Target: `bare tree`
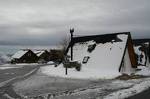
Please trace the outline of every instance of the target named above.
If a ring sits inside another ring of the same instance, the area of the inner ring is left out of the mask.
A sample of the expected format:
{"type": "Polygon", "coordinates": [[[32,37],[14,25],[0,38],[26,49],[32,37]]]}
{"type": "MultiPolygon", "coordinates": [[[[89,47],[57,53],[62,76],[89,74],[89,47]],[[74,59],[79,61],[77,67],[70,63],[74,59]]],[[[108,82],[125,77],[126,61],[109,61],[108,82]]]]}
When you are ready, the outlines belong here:
{"type": "Polygon", "coordinates": [[[61,47],[64,52],[65,52],[69,44],[70,40],[70,38],[69,37],[65,37],[61,40],[60,45],[61,47]]]}

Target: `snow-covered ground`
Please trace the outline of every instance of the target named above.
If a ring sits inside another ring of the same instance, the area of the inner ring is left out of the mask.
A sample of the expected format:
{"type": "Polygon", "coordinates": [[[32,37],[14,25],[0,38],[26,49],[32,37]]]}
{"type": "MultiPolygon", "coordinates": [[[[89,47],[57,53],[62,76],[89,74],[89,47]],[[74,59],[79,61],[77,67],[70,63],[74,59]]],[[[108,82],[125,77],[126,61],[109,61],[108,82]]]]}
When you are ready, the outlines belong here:
{"type": "MultiPolygon", "coordinates": [[[[127,89],[117,91],[110,94],[104,97],[104,99],[124,99],[139,93],[149,88],[150,88],[150,78],[144,80],[138,84],[136,84],[132,87],[127,89]]],[[[98,98],[96,99],[100,99],[102,98],[98,98]]]]}
{"type": "MultiPolygon", "coordinates": [[[[104,74],[102,71],[100,74],[99,70],[95,71],[94,69],[90,69],[90,71],[88,68],[84,68],[84,71],[83,69],[80,73],[80,71],[76,71],[76,69],[74,68],[68,68],[68,75],[65,74],[65,67],[64,69],[63,64],[61,64],[57,67],[53,66],[55,65],[51,65],[45,66],[40,68],[40,71],[44,74],[56,77],[58,76],[59,77],[71,78],[86,79],[111,79],[118,76],[117,74],[116,76],[109,74],[110,73],[104,74]]],[[[135,74],[140,75],[146,76],[150,76],[150,68],[148,67],[142,66],[137,67],[142,70],[137,71],[135,74]]],[[[121,73],[120,74],[121,76],[121,73]]]]}
{"type": "MultiPolygon", "coordinates": [[[[114,92],[104,97],[104,99],[122,99],[132,96],[141,92],[149,88],[150,88],[150,78],[141,79],[144,81],[138,82],[138,79],[137,81],[134,86],[133,86],[130,88],[122,90],[120,90],[116,92],[114,92]]],[[[134,74],[138,75],[141,75],[150,77],[150,67],[148,66],[139,66],[138,69],[141,69],[134,74]]],[[[123,85],[125,84],[120,84],[123,85]]],[[[140,78],[139,80],[141,80],[140,78]]]]}
{"type": "Polygon", "coordinates": [[[150,76],[150,67],[148,66],[138,66],[138,69],[141,69],[135,73],[137,75],[150,76]]]}
{"type": "Polygon", "coordinates": [[[32,98],[37,96],[46,97],[43,99],[47,99],[48,97],[54,99],[123,99],[131,96],[141,92],[145,90],[150,87],[150,78],[146,78],[127,80],[115,80],[117,79],[111,80],[97,80],[90,83],[90,84],[83,87],[83,86],[81,88],[77,87],[71,88],[74,86],[82,85],[83,83],[78,80],[78,79],[74,81],[73,79],[54,77],[46,76],[39,74],[31,77],[24,81],[18,82],[17,83],[13,85],[15,89],[16,90],[21,94],[26,96],[27,98],[25,99],[38,99],[36,98],[32,98]],[[59,87],[59,89],[58,91],[58,86],[60,86],[63,85],[63,88],[59,87]],[[29,92],[32,92],[32,96],[30,96],[29,92]],[[37,87],[37,83],[39,84],[40,81],[40,86],[38,85],[37,87]],[[68,83],[70,84],[66,84],[66,80],[68,83]],[[58,81],[61,80],[61,83],[58,81]],[[49,88],[49,91],[46,89],[49,88]],[[49,87],[52,86],[53,84],[53,87],[49,87]],[[73,82],[73,86],[70,85],[72,85],[73,82]],[[81,84],[78,83],[80,82],[81,84]],[[38,94],[37,92],[38,89],[38,94]],[[46,91],[45,93],[43,92],[46,91]],[[42,91],[41,89],[42,87],[42,91]],[[56,94],[55,92],[56,90],[56,94]],[[28,96],[29,94],[29,98],[28,96]],[[43,83],[45,84],[42,84],[43,83]],[[47,83],[49,84],[46,84],[47,83]],[[33,94],[34,93],[36,94],[33,94]]]}
{"type": "MultiPolygon", "coordinates": [[[[77,90],[72,92],[71,94],[67,95],[66,94],[59,96],[53,99],[78,99],[76,98],[85,99],[89,99],[94,97],[96,99],[123,99],[132,96],[141,92],[149,88],[150,88],[150,67],[148,66],[139,66],[138,69],[139,70],[135,72],[135,75],[141,75],[149,77],[147,78],[143,78],[130,80],[124,81],[119,80],[115,80],[111,82],[99,85],[93,86],[95,87],[89,87],[84,89],[80,89],[83,91],[77,90]]],[[[61,75],[61,77],[80,78],[89,79],[94,78],[90,76],[92,75],[87,74],[90,72],[84,72],[86,71],[79,73],[75,73],[78,72],[74,69],[70,69],[68,72],[69,75],[67,77],[65,74],[65,68],[62,67],[62,66],[55,68],[57,67],[49,66],[48,66],[44,68],[42,67],[40,70],[41,72],[48,75],[52,75],[59,76],[61,75]],[[50,74],[49,71],[51,70],[52,70],[50,74]],[[56,73],[57,72],[59,73],[56,73]]],[[[96,76],[94,77],[98,79],[98,76],[96,76]]],[[[96,75],[96,73],[93,74],[96,75]]]]}
{"type": "MultiPolygon", "coordinates": [[[[91,84],[85,86],[81,88],[76,87],[74,87],[82,84],[77,83],[75,83],[81,81],[81,79],[77,79],[74,81],[75,80],[71,78],[74,76],[68,77],[66,77],[65,72],[65,68],[61,67],[63,66],[57,67],[52,66],[48,65],[50,66],[43,67],[39,70],[37,74],[32,76],[27,79],[20,82],[16,82],[18,83],[13,85],[19,93],[23,93],[27,95],[28,96],[31,91],[32,93],[32,97],[34,96],[33,92],[36,95],[44,97],[48,97],[48,94],[54,93],[52,94],[56,96],[54,98],[52,95],[53,99],[92,99],[90,98],[99,99],[123,99],[132,95],[134,95],[150,87],[150,78],[146,78],[127,80],[119,80],[115,79],[111,80],[99,79],[98,80],[92,79],[93,80],[85,79],[85,75],[79,74],[78,75],[80,78],[83,77],[85,81],[84,83],[88,83],[86,81],[94,81],[89,83],[91,84]],[[53,76],[49,76],[47,73],[46,74],[45,72],[43,76],[43,71],[50,73],[49,72],[49,68],[51,71],[51,75],[53,74],[53,76]],[[66,89],[59,87],[60,88],[58,91],[58,86],[62,86],[62,84],[66,89]],[[60,74],[63,73],[64,75],[57,75],[55,74],[60,74]],[[57,81],[61,80],[61,83],[57,82],[57,81]],[[66,81],[71,84],[66,84],[66,81]],[[57,70],[52,70],[50,69],[55,69],[57,70]],[[38,85],[36,84],[40,84],[40,86],[38,85]],[[57,91],[56,93],[53,91],[57,91]],[[73,86],[70,85],[72,85],[73,82],[73,86]],[[54,86],[52,87],[49,86],[54,86]]],[[[145,67],[141,66],[138,68],[142,70],[135,73],[142,75],[150,76],[149,73],[149,67],[145,67]]],[[[68,71],[68,75],[69,73],[70,75],[71,71],[78,72],[74,69],[72,69],[68,71]]],[[[33,98],[29,98],[29,97],[26,99],[35,99],[33,98]]],[[[77,77],[76,74],[75,77],[77,77]]]]}
{"type": "Polygon", "coordinates": [[[94,69],[84,68],[84,70],[78,71],[74,68],[70,69],[69,67],[68,70],[68,75],[65,74],[65,67],[64,69],[63,64],[62,64],[57,67],[52,66],[52,65],[41,67],[40,69],[42,73],[48,75],[58,77],[56,76],[61,77],[69,78],[84,79],[101,79],[99,78],[106,79],[110,79],[119,75],[122,75],[120,74],[114,75],[112,74],[111,76],[111,73],[100,72],[97,70],[96,72],[94,69]]]}

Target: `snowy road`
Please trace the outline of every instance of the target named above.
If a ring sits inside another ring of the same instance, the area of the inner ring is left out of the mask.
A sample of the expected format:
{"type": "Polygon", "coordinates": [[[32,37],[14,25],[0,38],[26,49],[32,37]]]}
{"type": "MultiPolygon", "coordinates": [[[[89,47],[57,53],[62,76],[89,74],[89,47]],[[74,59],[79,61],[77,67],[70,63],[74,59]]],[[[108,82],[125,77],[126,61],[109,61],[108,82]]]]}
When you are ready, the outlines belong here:
{"type": "Polygon", "coordinates": [[[134,96],[127,98],[128,99],[150,99],[150,88],[134,96]]]}
{"type": "Polygon", "coordinates": [[[77,86],[81,86],[81,84],[87,83],[85,82],[83,83],[83,81],[77,80],[68,79],[67,82],[69,84],[65,84],[66,80],[67,79],[59,78],[48,78],[42,82],[45,77],[42,75],[41,74],[39,78],[38,75],[34,75],[34,76],[29,78],[29,79],[19,82],[14,86],[16,86],[15,89],[19,91],[16,92],[24,94],[26,97],[27,95],[27,99],[38,99],[36,98],[45,99],[50,99],[48,98],[57,99],[124,99],[131,96],[132,95],[138,94],[141,90],[141,92],[144,91],[145,87],[149,82],[150,78],[136,79],[124,81],[120,80],[100,80],[92,82],[88,84],[85,85],[87,86],[83,86],[81,87],[83,88],[78,88],[77,86]],[[43,83],[45,84],[38,84],[37,81],[43,83]],[[80,85],[78,83],[76,84],[72,82],[80,82],[80,85]],[[35,84],[40,85],[43,87],[37,86],[35,84]],[[53,81],[53,79],[55,79],[55,81],[53,81]],[[77,87],[73,88],[75,86],[77,87]],[[64,87],[59,87],[62,86],[64,87]],[[31,84],[32,82],[32,86],[31,84]],[[38,90],[38,94],[37,92],[38,90]],[[55,82],[55,85],[54,83],[55,82]],[[22,86],[23,85],[25,86],[22,86]],[[54,86],[51,86],[52,85],[54,86]]]}
{"type": "Polygon", "coordinates": [[[0,82],[3,82],[13,78],[19,76],[23,75],[27,73],[33,69],[37,67],[35,66],[24,66],[22,67],[17,67],[19,68],[15,67],[14,68],[2,67],[5,69],[0,69],[0,82]]]}
{"type": "Polygon", "coordinates": [[[18,94],[17,95],[13,89],[12,84],[17,81],[20,80],[24,79],[31,75],[38,70],[40,66],[44,66],[42,65],[20,65],[22,66],[10,65],[12,66],[7,67],[9,66],[0,66],[0,99],[14,99],[18,98],[21,99],[21,98],[18,94]]]}

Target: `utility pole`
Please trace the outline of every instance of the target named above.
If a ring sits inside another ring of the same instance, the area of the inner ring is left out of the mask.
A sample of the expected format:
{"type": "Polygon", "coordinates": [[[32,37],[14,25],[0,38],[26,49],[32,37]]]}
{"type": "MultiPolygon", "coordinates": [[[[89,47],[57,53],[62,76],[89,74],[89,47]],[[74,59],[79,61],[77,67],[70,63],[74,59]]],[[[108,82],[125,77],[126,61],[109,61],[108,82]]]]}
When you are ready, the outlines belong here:
{"type": "MultiPolygon", "coordinates": [[[[73,42],[72,44],[73,40],[73,36],[74,28],[72,28],[70,29],[71,39],[71,62],[73,59],[73,42]]],[[[65,74],[67,75],[68,74],[68,70],[66,65],[66,69],[65,72],[66,70],[65,74]]]]}
{"type": "Polygon", "coordinates": [[[70,29],[71,39],[71,62],[73,59],[73,36],[74,28],[72,28],[70,29]]]}

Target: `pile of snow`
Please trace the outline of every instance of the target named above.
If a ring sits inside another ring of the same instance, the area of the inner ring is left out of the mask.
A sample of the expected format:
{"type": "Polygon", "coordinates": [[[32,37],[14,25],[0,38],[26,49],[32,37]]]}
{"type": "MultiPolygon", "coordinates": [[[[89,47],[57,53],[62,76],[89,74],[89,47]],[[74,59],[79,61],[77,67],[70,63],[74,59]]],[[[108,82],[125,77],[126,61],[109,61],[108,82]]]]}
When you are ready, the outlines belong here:
{"type": "Polygon", "coordinates": [[[10,57],[4,54],[0,54],[0,64],[5,64],[11,61],[10,57]]]}
{"type": "MultiPolygon", "coordinates": [[[[114,78],[122,74],[119,71],[120,64],[122,59],[128,36],[129,35],[123,34],[119,34],[117,37],[123,41],[119,42],[107,42],[103,44],[104,43],[97,43],[93,41],[89,41],[81,44],[82,43],[76,43],[73,48],[73,60],[80,62],[82,65],[81,70],[80,72],[75,70],[76,69],[68,69],[68,75],[65,75],[65,69],[62,64],[57,67],[51,66],[43,67],[41,68],[41,72],[48,75],[59,76],[64,77],[88,79],[97,79],[102,78],[109,79],[114,78]],[[88,46],[92,44],[96,44],[96,46],[92,52],[88,52],[88,46]],[[88,56],[89,58],[87,62],[88,63],[82,63],[83,59],[88,56]]],[[[70,54],[70,51],[67,53],[70,54]]]]}
{"type": "Polygon", "coordinates": [[[56,63],[52,61],[48,61],[47,64],[54,64],[56,63]]]}
{"type": "Polygon", "coordinates": [[[138,66],[138,69],[141,69],[134,74],[146,76],[150,76],[150,67],[142,66],[138,66]]]}

